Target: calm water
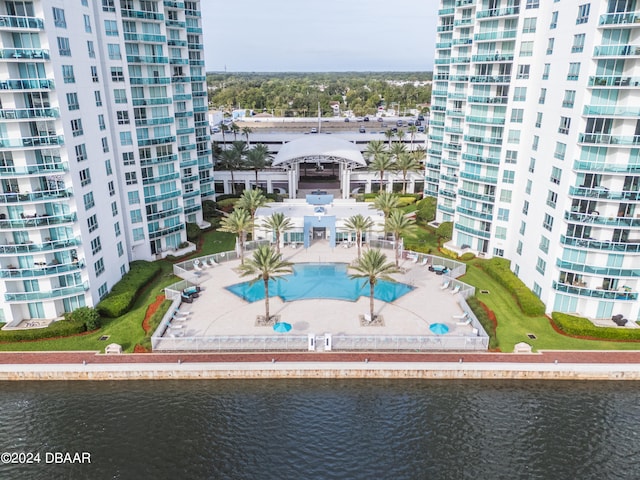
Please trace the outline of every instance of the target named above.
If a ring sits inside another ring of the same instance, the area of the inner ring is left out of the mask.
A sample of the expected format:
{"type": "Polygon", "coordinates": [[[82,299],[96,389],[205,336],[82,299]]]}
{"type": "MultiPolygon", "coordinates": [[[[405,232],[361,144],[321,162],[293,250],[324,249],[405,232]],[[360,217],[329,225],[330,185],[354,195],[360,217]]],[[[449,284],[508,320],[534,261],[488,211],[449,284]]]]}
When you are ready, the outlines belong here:
{"type": "Polygon", "coordinates": [[[272,380],[268,381],[82,382],[0,383],[0,443],[4,451],[91,452],[92,465],[56,465],[0,466],[0,479],[404,479],[640,479],[640,428],[639,383],[509,382],[443,382],[407,380],[385,381],[272,380]]]}
{"type": "MultiPolygon", "coordinates": [[[[293,268],[293,273],[275,281],[271,280],[269,284],[270,296],[279,296],[284,301],[290,301],[315,298],[334,299],[356,301],[361,295],[369,296],[369,285],[362,279],[350,279],[347,270],[347,264],[296,264],[293,268]]],[[[412,290],[411,286],[398,282],[378,281],[375,287],[374,297],[382,301],[391,302],[412,290]]],[[[264,299],[265,294],[263,282],[256,282],[252,284],[244,282],[226,288],[233,293],[247,301],[252,302],[264,299]]]]}

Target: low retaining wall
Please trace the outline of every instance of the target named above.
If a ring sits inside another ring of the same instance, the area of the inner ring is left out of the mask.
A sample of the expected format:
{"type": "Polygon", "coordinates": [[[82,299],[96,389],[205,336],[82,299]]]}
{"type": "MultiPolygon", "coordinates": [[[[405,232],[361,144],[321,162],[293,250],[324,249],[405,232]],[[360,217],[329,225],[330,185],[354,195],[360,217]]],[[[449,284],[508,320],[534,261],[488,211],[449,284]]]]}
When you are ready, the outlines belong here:
{"type": "Polygon", "coordinates": [[[133,380],[147,380],[260,379],[290,378],[303,379],[364,379],[369,378],[373,379],[496,380],[640,380],[640,370],[637,365],[591,364],[503,364],[499,365],[454,363],[413,365],[376,363],[321,364],[277,363],[225,364],[207,365],[188,363],[153,365],[147,364],[124,367],[116,364],[86,365],[46,365],[40,366],[0,365],[0,381],[13,381],[88,380],[92,381],[133,380]]]}

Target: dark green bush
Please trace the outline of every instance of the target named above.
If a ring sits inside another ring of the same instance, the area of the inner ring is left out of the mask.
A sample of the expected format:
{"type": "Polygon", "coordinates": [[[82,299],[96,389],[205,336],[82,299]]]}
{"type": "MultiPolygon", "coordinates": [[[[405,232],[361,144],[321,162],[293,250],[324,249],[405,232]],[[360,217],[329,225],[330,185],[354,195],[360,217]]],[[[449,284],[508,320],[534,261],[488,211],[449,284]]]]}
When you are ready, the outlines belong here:
{"type": "Polygon", "coordinates": [[[432,222],[435,218],[437,201],[435,197],[425,197],[417,203],[417,219],[425,223],[432,222]]]}
{"type": "Polygon", "coordinates": [[[197,242],[200,237],[201,233],[201,229],[199,227],[196,223],[192,223],[188,222],[186,224],[186,232],[188,241],[195,242],[193,243],[197,242]]]}
{"type": "Polygon", "coordinates": [[[611,327],[598,327],[586,318],[580,317],[558,312],[552,312],[552,318],[556,326],[562,331],[568,335],[601,339],[626,340],[640,340],[640,329],[634,329],[611,327]]]}
{"type": "Polygon", "coordinates": [[[465,253],[459,257],[459,260],[464,261],[469,261],[475,258],[475,254],[471,252],[466,252],[468,253],[465,253]]]}
{"type": "Polygon", "coordinates": [[[489,343],[489,348],[494,349],[498,347],[496,332],[496,326],[480,303],[482,303],[475,297],[470,297],[466,299],[466,301],[472,311],[490,338],[489,343]]]}
{"type": "Polygon", "coordinates": [[[230,199],[239,199],[241,195],[237,194],[219,194],[221,195],[216,195],[216,201],[219,205],[221,201],[224,201],[230,199]]]}
{"type": "Polygon", "coordinates": [[[216,204],[214,201],[210,200],[204,200],[202,203],[202,207],[203,217],[206,218],[210,218],[218,215],[218,212],[216,210],[216,204]]]}
{"type": "Polygon", "coordinates": [[[96,307],[99,314],[104,317],[114,318],[122,315],[128,311],[131,307],[140,290],[156,276],[161,270],[160,265],[153,262],[139,261],[135,261],[130,263],[130,269],[128,273],[123,276],[121,280],[114,285],[111,291],[96,307]]]}
{"type": "Polygon", "coordinates": [[[443,222],[437,227],[436,231],[436,235],[440,238],[447,240],[449,240],[452,238],[453,226],[453,222],[443,222]]]}
{"type": "Polygon", "coordinates": [[[543,315],[545,312],[545,305],[509,268],[510,262],[505,259],[495,257],[481,264],[484,271],[514,295],[523,313],[529,316],[543,315]]]}
{"type": "Polygon", "coordinates": [[[45,328],[40,328],[24,330],[20,330],[0,331],[0,342],[13,342],[27,340],[34,340],[74,335],[86,331],[86,326],[82,321],[76,320],[62,320],[51,323],[51,325],[45,328]]]}
{"type": "Polygon", "coordinates": [[[69,320],[74,321],[82,322],[86,326],[86,330],[90,331],[98,329],[101,325],[99,313],[93,308],[89,307],[80,307],[71,312],[68,318],[69,320]]]}

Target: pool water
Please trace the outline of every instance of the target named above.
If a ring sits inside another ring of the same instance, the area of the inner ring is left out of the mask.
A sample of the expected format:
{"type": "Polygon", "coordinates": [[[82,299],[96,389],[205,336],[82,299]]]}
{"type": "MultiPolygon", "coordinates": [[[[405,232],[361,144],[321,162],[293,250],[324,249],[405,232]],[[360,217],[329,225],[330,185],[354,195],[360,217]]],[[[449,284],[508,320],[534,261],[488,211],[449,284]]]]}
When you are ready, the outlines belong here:
{"type": "MultiPolygon", "coordinates": [[[[368,297],[370,288],[365,279],[350,279],[347,270],[348,265],[339,263],[333,264],[297,264],[293,266],[293,274],[287,275],[277,280],[270,280],[269,285],[270,297],[279,296],[284,302],[306,299],[332,299],[354,301],[363,295],[368,297]]],[[[401,283],[380,280],[375,284],[374,297],[380,301],[391,302],[411,291],[414,287],[401,283]]],[[[263,281],[259,281],[252,284],[245,282],[225,287],[231,292],[249,302],[254,302],[265,298],[263,281]]]]}

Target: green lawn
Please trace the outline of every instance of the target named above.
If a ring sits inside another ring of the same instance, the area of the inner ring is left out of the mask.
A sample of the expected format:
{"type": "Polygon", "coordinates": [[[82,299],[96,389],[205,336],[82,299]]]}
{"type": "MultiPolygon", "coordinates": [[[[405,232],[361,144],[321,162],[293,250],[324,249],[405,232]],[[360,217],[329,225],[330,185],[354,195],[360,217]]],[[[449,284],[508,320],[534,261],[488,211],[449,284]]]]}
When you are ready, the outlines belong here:
{"type": "Polygon", "coordinates": [[[498,321],[497,336],[500,349],[504,352],[512,352],[515,344],[524,341],[530,344],[536,350],[640,350],[640,342],[619,342],[578,339],[558,334],[551,326],[550,321],[546,316],[526,317],[520,310],[513,296],[497,282],[487,275],[477,266],[483,260],[473,260],[467,264],[467,273],[460,280],[476,287],[477,297],[494,312],[498,321]],[[528,332],[538,337],[534,340],[527,337],[528,332]],[[489,294],[478,293],[481,290],[488,290],[489,294]]]}
{"type": "MultiPolygon", "coordinates": [[[[122,316],[114,319],[103,319],[103,327],[96,332],[88,334],[64,338],[26,342],[0,343],[0,351],[31,351],[98,350],[103,351],[106,345],[113,343],[120,344],[125,352],[132,352],[136,344],[143,342],[145,335],[142,325],[147,308],[163,291],[165,287],[180,280],[172,274],[172,262],[165,260],[158,261],[162,268],[161,274],[145,289],[129,312],[122,316]],[[109,335],[108,340],[104,341],[97,340],[104,335],[109,335]]],[[[192,256],[197,256],[232,250],[234,245],[234,236],[223,232],[212,231],[205,233],[201,251],[192,256]]]]}

